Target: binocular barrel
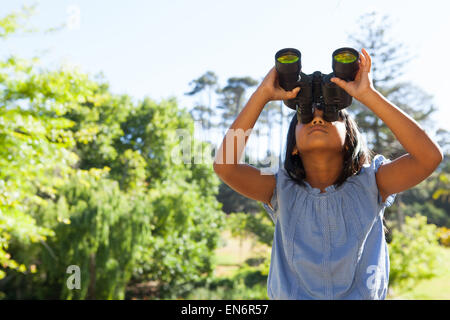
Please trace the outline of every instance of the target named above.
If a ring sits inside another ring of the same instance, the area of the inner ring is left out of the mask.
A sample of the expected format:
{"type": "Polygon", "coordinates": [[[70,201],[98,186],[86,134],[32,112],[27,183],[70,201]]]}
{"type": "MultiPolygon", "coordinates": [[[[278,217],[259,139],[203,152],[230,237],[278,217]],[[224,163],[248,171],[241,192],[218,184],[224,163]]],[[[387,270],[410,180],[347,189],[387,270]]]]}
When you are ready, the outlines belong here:
{"type": "Polygon", "coordinates": [[[275,65],[278,76],[280,87],[287,91],[289,91],[299,86],[302,88],[296,98],[284,101],[285,105],[292,109],[297,110],[297,113],[302,123],[307,123],[311,121],[313,116],[313,112],[312,108],[313,104],[324,110],[324,119],[327,121],[335,121],[338,117],[338,111],[350,105],[352,101],[352,97],[330,80],[334,76],[347,81],[353,81],[359,69],[359,53],[355,49],[347,47],[336,49],[332,54],[332,68],[333,72],[327,75],[317,71],[309,75],[302,73],[301,56],[300,51],[294,48],[285,48],[278,51],[275,56],[275,65]]]}
{"type": "Polygon", "coordinates": [[[279,84],[284,90],[289,91],[296,87],[298,78],[301,71],[301,54],[299,50],[292,48],[286,48],[277,52],[275,57],[276,69],[278,73],[279,77],[279,84]]]}
{"type": "Polygon", "coordinates": [[[335,76],[342,79],[346,81],[353,81],[358,71],[359,67],[358,60],[359,54],[356,50],[352,48],[345,47],[335,50],[332,55],[332,66],[333,72],[335,76]]]}

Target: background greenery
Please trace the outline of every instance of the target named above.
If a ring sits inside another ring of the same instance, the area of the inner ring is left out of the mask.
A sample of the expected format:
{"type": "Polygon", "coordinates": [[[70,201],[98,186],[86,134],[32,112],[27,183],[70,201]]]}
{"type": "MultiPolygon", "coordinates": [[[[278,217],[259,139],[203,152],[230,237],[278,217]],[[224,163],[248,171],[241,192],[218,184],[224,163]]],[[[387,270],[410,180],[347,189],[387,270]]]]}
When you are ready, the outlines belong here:
{"type": "MultiPolygon", "coordinates": [[[[148,97],[136,102],[132,97],[112,93],[106,80],[101,75],[93,76],[58,65],[51,69],[39,67],[39,56],[29,60],[16,56],[3,56],[0,62],[0,298],[12,299],[267,299],[266,286],[274,226],[260,204],[239,195],[218,180],[210,163],[175,162],[172,157],[181,155],[177,130],[184,129],[194,136],[194,121],[201,121],[207,137],[214,130],[225,130],[245,105],[247,94],[259,83],[248,77],[228,79],[226,87],[218,87],[217,76],[211,70],[191,82],[193,89],[185,94],[195,97],[216,94],[221,105],[216,106],[199,103],[188,110],[177,105],[175,100],[167,99],[157,103],[148,97]],[[66,285],[68,265],[78,265],[81,269],[81,290],[69,290],[66,285]]],[[[358,47],[364,47],[373,54],[373,75],[376,88],[420,123],[426,131],[435,133],[447,156],[437,170],[418,186],[402,193],[386,212],[391,263],[390,298],[449,298],[450,277],[449,273],[450,217],[449,188],[448,131],[434,128],[429,116],[435,109],[426,93],[409,83],[397,83],[392,75],[408,62],[392,59],[401,55],[402,44],[385,42],[387,24],[377,25],[372,13],[361,18],[361,30],[367,31],[350,39],[358,47]]],[[[357,121],[372,150],[392,159],[405,152],[389,129],[365,107],[355,102],[348,110],[357,121]]],[[[285,140],[281,133],[292,115],[279,102],[266,105],[256,128],[257,137],[271,146],[274,139],[285,140]]],[[[33,11],[26,8],[0,18],[0,40],[5,44],[9,38],[24,31],[23,25],[33,11]]],[[[215,142],[194,140],[191,157],[209,152],[215,142]]],[[[272,150],[267,147],[267,157],[283,157],[272,150]]],[[[262,168],[268,159],[261,158],[258,166],[262,168]]]]}

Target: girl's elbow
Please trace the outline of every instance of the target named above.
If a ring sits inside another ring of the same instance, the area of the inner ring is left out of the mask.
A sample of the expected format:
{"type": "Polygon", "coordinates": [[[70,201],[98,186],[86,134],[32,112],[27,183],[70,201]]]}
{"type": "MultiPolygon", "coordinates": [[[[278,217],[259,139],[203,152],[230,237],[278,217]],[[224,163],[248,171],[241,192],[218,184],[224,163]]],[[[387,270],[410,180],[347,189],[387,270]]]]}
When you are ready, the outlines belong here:
{"type": "Polygon", "coordinates": [[[435,166],[436,169],[444,159],[444,155],[442,150],[439,145],[436,144],[436,152],[434,154],[433,158],[433,162],[435,166]]]}
{"type": "Polygon", "coordinates": [[[433,172],[436,170],[443,160],[444,158],[444,156],[441,149],[438,146],[436,150],[437,151],[427,153],[426,160],[427,158],[426,165],[427,169],[432,173],[433,172]]]}

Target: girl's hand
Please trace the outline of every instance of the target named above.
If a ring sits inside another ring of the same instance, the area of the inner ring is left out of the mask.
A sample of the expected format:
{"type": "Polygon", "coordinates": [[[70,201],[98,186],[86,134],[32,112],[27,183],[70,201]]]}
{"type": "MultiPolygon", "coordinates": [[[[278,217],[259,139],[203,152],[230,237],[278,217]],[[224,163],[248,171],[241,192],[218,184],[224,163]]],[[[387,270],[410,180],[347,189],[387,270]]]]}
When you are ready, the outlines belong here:
{"type": "Polygon", "coordinates": [[[300,87],[297,87],[290,91],[286,91],[279,86],[278,78],[278,74],[274,66],[268,73],[265,77],[262,82],[259,86],[257,90],[261,92],[268,101],[277,100],[287,100],[295,98],[300,90],[300,87]]]}
{"type": "Polygon", "coordinates": [[[366,94],[372,90],[375,90],[372,83],[370,71],[371,69],[371,57],[363,47],[361,55],[360,53],[359,69],[355,77],[354,81],[347,81],[334,77],[330,80],[334,83],[337,84],[340,88],[344,89],[347,93],[356,99],[360,101],[366,94]]]}

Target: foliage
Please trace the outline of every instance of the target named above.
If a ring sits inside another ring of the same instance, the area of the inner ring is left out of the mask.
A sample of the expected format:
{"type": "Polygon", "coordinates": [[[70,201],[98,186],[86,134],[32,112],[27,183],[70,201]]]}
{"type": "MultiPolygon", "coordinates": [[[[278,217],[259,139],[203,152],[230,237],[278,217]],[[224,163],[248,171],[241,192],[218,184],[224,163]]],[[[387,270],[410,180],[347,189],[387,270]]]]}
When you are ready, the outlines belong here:
{"type": "Polygon", "coordinates": [[[0,38],[4,39],[20,31],[26,31],[24,32],[31,31],[24,28],[24,19],[25,21],[34,14],[36,5],[30,6],[22,6],[21,10],[12,12],[0,19],[0,38]]]}
{"type": "Polygon", "coordinates": [[[172,298],[183,292],[189,284],[211,274],[214,267],[212,263],[213,252],[217,245],[219,235],[218,231],[223,227],[223,217],[218,205],[204,200],[194,187],[186,183],[166,183],[162,185],[151,196],[154,209],[154,216],[150,224],[154,227],[152,245],[144,249],[144,254],[138,265],[134,278],[135,283],[152,280],[158,283],[158,298],[172,298]]]}
{"type": "MultiPolygon", "coordinates": [[[[2,169],[0,176],[0,262],[2,266],[0,288],[8,298],[66,298],[70,299],[97,298],[124,298],[127,286],[150,280],[157,283],[161,296],[170,296],[181,290],[184,283],[206,277],[212,272],[212,253],[216,246],[223,223],[223,216],[216,198],[219,182],[210,165],[179,161],[183,155],[179,147],[178,129],[193,137],[193,122],[188,112],[178,107],[176,100],[170,99],[157,103],[148,98],[136,103],[128,95],[115,95],[110,92],[108,83],[99,76],[94,78],[75,69],[59,68],[51,70],[38,67],[39,59],[24,60],[14,56],[0,61],[0,158],[2,169]],[[65,269],[71,264],[81,266],[81,290],[67,290],[65,269]]],[[[0,26],[10,33],[21,28],[13,25],[14,14],[0,20],[0,26]]],[[[208,146],[192,141],[195,148],[191,159],[208,146]]]]}
{"type": "MultiPolygon", "coordinates": [[[[17,262],[8,251],[9,242],[16,240],[25,243],[35,243],[41,241],[54,234],[49,228],[38,226],[27,210],[31,205],[42,204],[55,197],[57,187],[65,183],[79,157],[70,149],[75,145],[75,138],[68,129],[73,126],[73,122],[62,117],[69,109],[76,109],[85,95],[89,95],[95,86],[86,76],[76,71],[69,71],[62,68],[54,71],[39,70],[36,65],[38,59],[26,60],[11,56],[4,61],[0,61],[0,143],[0,165],[2,169],[0,174],[0,262],[3,268],[10,268],[24,272],[28,270],[26,266],[17,262]]],[[[5,276],[4,271],[0,271],[0,279],[5,276]]]]}
{"type": "Polygon", "coordinates": [[[107,179],[97,187],[92,183],[87,187],[82,182],[66,183],[56,195],[55,204],[38,209],[39,224],[54,230],[56,239],[47,243],[48,250],[40,250],[15,247],[17,252],[23,252],[22,259],[31,254],[37,260],[43,260],[39,277],[45,280],[35,284],[49,289],[31,293],[33,297],[52,297],[59,292],[58,298],[89,298],[116,299],[124,298],[126,285],[151,280],[158,282],[158,293],[160,297],[170,297],[185,289],[183,285],[209,275],[212,270],[212,251],[216,248],[223,217],[218,203],[215,199],[218,183],[210,165],[175,163],[171,157],[182,157],[174,151],[177,144],[175,130],[183,127],[192,129],[192,120],[179,114],[178,108],[174,101],[158,104],[148,99],[136,107],[121,108],[131,112],[122,116],[113,110],[121,107],[120,101],[127,101],[101,92],[104,97],[101,101],[111,107],[107,108],[90,104],[97,96],[87,98],[88,103],[80,108],[69,113],[68,117],[77,121],[77,125],[72,128],[74,137],[80,137],[77,141],[80,163],[87,169],[96,171],[95,167],[103,164],[112,166],[107,179]],[[82,273],[90,276],[83,278],[80,292],[68,291],[65,286],[64,268],[71,264],[80,265],[82,273]],[[80,216],[77,223],[55,225],[52,221],[72,221],[72,215],[80,216]],[[123,128],[135,134],[135,140],[125,133],[123,128]],[[93,128],[89,134],[80,134],[87,127],[93,128]],[[136,124],[138,116],[148,121],[136,124]],[[141,147],[137,148],[133,141],[142,141],[141,147]],[[64,207],[70,212],[64,215],[64,207]],[[54,263],[55,258],[62,263],[54,263]]]}
{"type": "Polygon", "coordinates": [[[274,225],[272,221],[268,216],[266,212],[260,210],[259,212],[255,213],[234,213],[229,215],[228,224],[233,236],[240,236],[242,237],[251,234],[255,236],[258,241],[269,246],[272,245],[274,229],[274,225]]]}
{"type": "Polygon", "coordinates": [[[444,198],[449,204],[450,200],[450,174],[448,173],[443,173],[439,175],[439,181],[441,185],[439,189],[433,194],[433,199],[444,198]]]}
{"type": "Polygon", "coordinates": [[[419,280],[434,277],[439,246],[437,237],[436,226],[432,224],[427,224],[427,217],[417,214],[413,217],[405,217],[405,223],[402,231],[395,229],[393,232],[393,239],[389,245],[390,261],[390,281],[391,285],[401,288],[412,288],[419,280]]]}
{"type": "Polygon", "coordinates": [[[230,300],[241,299],[268,300],[267,289],[267,278],[269,270],[269,261],[267,258],[264,263],[257,266],[250,266],[247,264],[242,265],[232,277],[214,277],[198,284],[197,284],[195,289],[188,293],[182,298],[191,299],[228,299],[230,300]]]}
{"type": "Polygon", "coordinates": [[[438,229],[438,235],[440,244],[446,247],[450,247],[450,229],[445,227],[442,227],[438,229]]]}
{"type": "Polygon", "coordinates": [[[421,280],[419,283],[412,288],[403,290],[399,288],[394,288],[394,290],[390,290],[387,299],[418,300],[450,300],[450,248],[439,246],[438,262],[436,272],[436,276],[430,279],[421,280]]]}
{"type": "MultiPolygon", "coordinates": [[[[42,299],[123,299],[126,285],[131,276],[135,264],[143,248],[149,245],[151,237],[150,222],[152,214],[151,204],[141,195],[127,195],[121,192],[117,182],[107,178],[108,168],[103,170],[93,169],[88,171],[78,170],[65,185],[60,188],[56,199],[45,206],[36,207],[34,215],[37,222],[52,229],[55,235],[42,246],[28,248],[22,244],[18,244],[14,251],[21,260],[34,262],[38,270],[36,274],[22,279],[17,275],[17,282],[22,281],[24,288],[31,283],[34,288],[33,292],[23,292],[24,295],[42,299]],[[78,265],[81,271],[81,290],[68,290],[66,283],[67,275],[66,270],[69,265],[78,265]]],[[[23,288],[15,288],[23,291],[23,288]]]]}
{"type": "Polygon", "coordinates": [[[246,197],[238,193],[227,185],[224,183],[222,181],[219,187],[219,192],[217,196],[217,200],[222,204],[222,209],[225,213],[229,214],[235,212],[241,212],[254,213],[260,210],[260,207],[257,201],[246,197]]]}
{"type": "Polygon", "coordinates": [[[438,226],[443,226],[450,227],[450,202],[443,196],[436,197],[434,196],[440,189],[444,189],[447,187],[439,180],[443,173],[437,172],[433,172],[430,177],[423,181],[418,185],[411,189],[405,191],[400,194],[404,205],[402,208],[405,215],[413,216],[414,214],[418,212],[427,217],[427,221],[438,226]]]}

